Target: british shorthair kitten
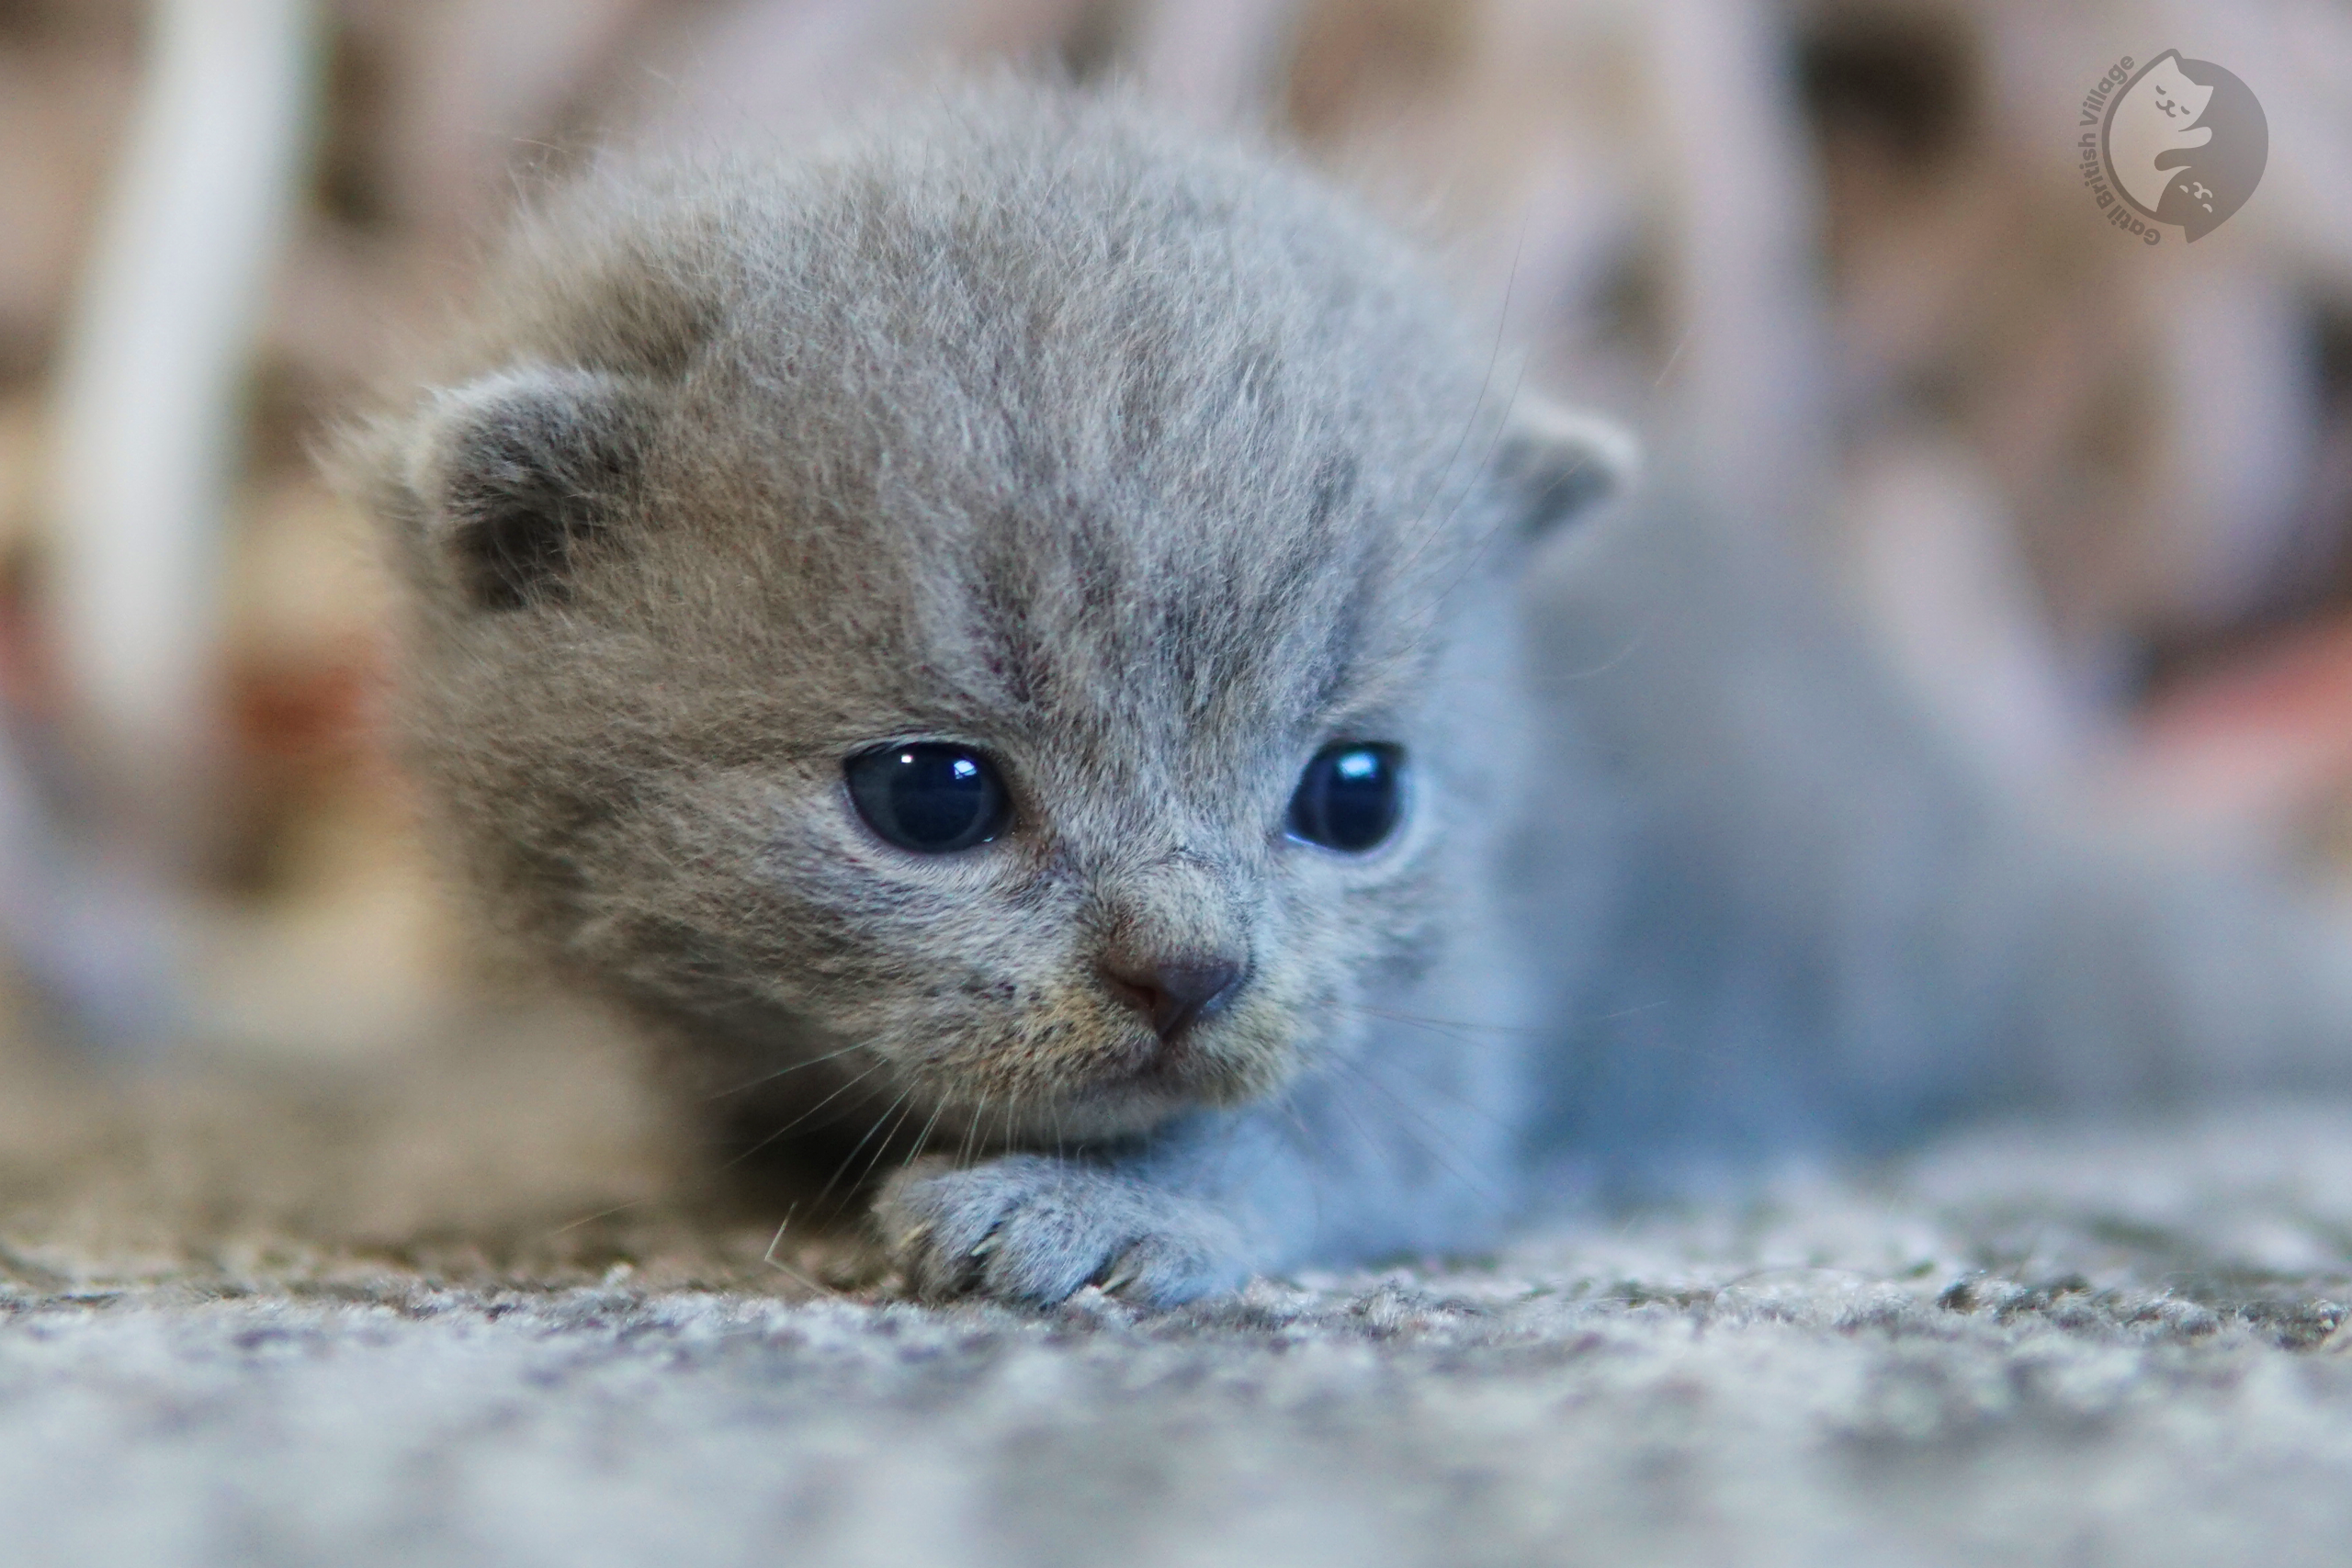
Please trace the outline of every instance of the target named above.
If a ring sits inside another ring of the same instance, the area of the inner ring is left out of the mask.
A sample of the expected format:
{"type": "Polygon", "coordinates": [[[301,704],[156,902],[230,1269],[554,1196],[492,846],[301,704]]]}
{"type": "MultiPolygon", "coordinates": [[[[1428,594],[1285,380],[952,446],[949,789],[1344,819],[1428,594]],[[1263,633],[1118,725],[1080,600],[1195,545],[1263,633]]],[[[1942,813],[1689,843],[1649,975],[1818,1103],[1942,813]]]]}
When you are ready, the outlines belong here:
{"type": "Polygon", "coordinates": [[[1233,1289],[1254,1270],[1484,1245],[1531,1201],[1806,1141],[1866,1147],[1957,1108],[2042,1099],[2107,1100],[2217,1082],[2342,1079],[2344,1005],[2276,908],[2073,849],[1996,803],[1904,709],[1790,563],[1686,516],[1587,515],[1627,480],[1633,445],[1612,427],[1493,389],[1492,348],[1397,241],[1279,159],[1175,132],[1128,101],[998,82],[914,99],[806,152],[600,173],[522,221],[432,389],[379,420],[365,440],[368,495],[407,591],[401,710],[455,860],[495,914],[561,975],[634,1016],[753,1137],[811,1145],[850,1175],[876,1169],[880,1235],[916,1288],[1052,1303],[1090,1284],[1150,1304],[1233,1289]]]}

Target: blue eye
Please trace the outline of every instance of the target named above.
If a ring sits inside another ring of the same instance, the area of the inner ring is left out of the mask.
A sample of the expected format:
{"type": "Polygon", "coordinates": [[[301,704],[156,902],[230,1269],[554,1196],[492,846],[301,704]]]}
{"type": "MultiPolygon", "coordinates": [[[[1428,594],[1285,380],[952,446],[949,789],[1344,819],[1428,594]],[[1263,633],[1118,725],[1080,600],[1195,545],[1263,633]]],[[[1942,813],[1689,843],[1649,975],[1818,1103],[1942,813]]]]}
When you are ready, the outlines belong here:
{"type": "Polygon", "coordinates": [[[1011,817],[1008,795],[995,765],[968,748],[943,743],[914,743],[882,748],[853,757],[845,765],[845,779],[857,811],[880,837],[905,849],[926,853],[949,853],[989,841],[1005,829],[1011,817]]]}
{"type": "Polygon", "coordinates": [[[1292,835],[1303,840],[1350,852],[1365,852],[1389,837],[1401,815],[1403,757],[1399,748],[1381,744],[1340,743],[1325,748],[1307,764],[1290,803],[1286,826],[1292,835]]]}

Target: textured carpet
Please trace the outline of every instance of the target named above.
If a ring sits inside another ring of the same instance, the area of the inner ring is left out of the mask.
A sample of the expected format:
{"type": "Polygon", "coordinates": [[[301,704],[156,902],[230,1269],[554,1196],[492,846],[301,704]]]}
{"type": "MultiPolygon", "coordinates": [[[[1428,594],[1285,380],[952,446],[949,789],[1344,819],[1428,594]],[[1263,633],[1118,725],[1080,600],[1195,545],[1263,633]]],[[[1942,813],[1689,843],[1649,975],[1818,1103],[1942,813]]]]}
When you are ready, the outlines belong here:
{"type": "Polygon", "coordinates": [[[1984,1130],[1870,1173],[1785,1178],[1746,1198],[1565,1226],[1490,1258],[1260,1283],[1238,1303],[1152,1318],[1091,1298],[1050,1316],[896,1303],[846,1237],[792,1232],[766,1260],[780,1214],[741,1200],[695,1199],[654,1118],[607,1058],[542,1035],[391,1074],[176,1077],[106,1085],[18,1063],[0,1104],[0,1555],[13,1562],[930,1563],[2343,1563],[2352,1549],[2352,1109],[2267,1106],[2127,1126],[1984,1130]]]}

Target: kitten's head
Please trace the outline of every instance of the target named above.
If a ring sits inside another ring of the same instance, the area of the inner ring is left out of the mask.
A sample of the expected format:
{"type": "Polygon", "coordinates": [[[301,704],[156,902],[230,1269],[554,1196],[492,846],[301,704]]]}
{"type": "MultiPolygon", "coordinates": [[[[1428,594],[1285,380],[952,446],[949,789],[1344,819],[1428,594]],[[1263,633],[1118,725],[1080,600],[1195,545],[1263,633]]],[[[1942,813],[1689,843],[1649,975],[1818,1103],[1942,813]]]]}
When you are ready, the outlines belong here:
{"type": "Polygon", "coordinates": [[[422,765],[490,898],[571,974],[683,1030],[786,1065],[827,1052],[886,1097],[1018,1133],[1109,1134],[1270,1091],[1318,1055],[1346,1049],[1382,976],[1448,956],[1448,912],[1505,807],[1513,739],[1502,580],[1531,537],[1614,483],[1625,447],[1603,427],[1500,411],[1488,353],[1388,239],[1295,174],[1160,133],[1131,107],[999,87],[955,96],[802,159],[605,177],[525,230],[456,377],[383,428],[376,494],[413,603],[406,704],[422,765]]]}

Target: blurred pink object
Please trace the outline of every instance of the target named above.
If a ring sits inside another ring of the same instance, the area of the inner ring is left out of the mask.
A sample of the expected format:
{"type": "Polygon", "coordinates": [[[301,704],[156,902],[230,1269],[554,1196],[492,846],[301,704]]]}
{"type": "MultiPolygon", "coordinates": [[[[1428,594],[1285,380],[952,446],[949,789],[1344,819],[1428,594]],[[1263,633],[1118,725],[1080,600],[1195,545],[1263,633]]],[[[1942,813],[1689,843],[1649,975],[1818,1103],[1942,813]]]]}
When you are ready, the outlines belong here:
{"type": "Polygon", "coordinates": [[[2132,763],[2133,781],[2152,803],[2200,818],[2288,821],[2307,817],[2352,794],[2352,617],[2341,617],[2291,632],[2211,673],[2184,681],[2156,698],[2139,723],[2132,763]]]}

